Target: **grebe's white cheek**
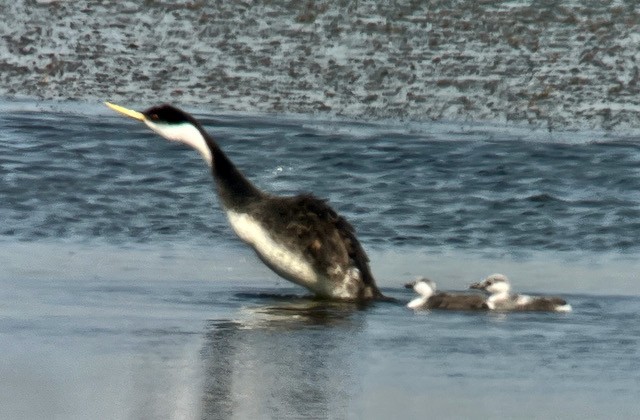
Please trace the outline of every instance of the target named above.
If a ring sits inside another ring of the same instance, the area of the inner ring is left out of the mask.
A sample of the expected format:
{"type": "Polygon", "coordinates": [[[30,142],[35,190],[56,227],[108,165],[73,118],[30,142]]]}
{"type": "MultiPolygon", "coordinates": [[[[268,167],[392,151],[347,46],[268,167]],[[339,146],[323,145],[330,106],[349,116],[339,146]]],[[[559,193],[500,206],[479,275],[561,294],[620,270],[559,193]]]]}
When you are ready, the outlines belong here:
{"type": "Polygon", "coordinates": [[[427,284],[428,283],[422,281],[418,281],[414,286],[414,290],[419,294],[424,297],[430,297],[433,293],[434,292],[431,286],[427,284]]]}
{"type": "Polygon", "coordinates": [[[149,120],[144,120],[145,124],[152,130],[169,141],[173,141],[182,143],[198,151],[210,167],[213,162],[211,151],[201,132],[196,127],[189,123],[175,124],[157,124],[149,120]]]}

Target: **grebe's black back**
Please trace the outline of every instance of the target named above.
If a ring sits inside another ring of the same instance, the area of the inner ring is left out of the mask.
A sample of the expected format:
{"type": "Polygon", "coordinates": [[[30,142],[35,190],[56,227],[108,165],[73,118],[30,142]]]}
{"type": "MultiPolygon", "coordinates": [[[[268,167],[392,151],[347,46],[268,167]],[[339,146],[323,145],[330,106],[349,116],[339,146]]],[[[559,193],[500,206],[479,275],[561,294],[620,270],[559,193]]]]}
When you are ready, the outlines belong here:
{"type": "Polygon", "coordinates": [[[187,144],[199,152],[210,167],[222,206],[233,229],[240,238],[252,247],[263,262],[279,275],[310,290],[318,297],[342,300],[362,300],[383,299],[370,270],[368,257],[357,239],[353,227],[324,201],[309,194],[284,197],[268,194],[255,187],[234,165],[194,117],[170,105],[163,105],[151,108],[143,112],[134,111],[114,104],[105,103],[112,109],[127,116],[143,122],[156,133],[169,140],[187,144]]]}

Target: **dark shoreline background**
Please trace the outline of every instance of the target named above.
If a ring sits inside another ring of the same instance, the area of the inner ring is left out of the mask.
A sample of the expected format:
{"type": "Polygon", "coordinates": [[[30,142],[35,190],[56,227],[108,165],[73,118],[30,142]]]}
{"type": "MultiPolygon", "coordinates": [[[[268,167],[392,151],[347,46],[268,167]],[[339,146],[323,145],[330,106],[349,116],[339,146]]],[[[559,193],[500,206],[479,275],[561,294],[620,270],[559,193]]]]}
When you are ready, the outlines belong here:
{"type": "Polygon", "coordinates": [[[9,98],[97,101],[108,100],[144,106],[161,102],[203,106],[212,111],[299,113],[367,119],[482,121],[524,124],[555,130],[600,129],[622,131],[640,127],[640,7],[632,2],[610,1],[388,1],[363,0],[341,1],[200,1],[125,1],[121,2],[22,0],[1,3],[0,44],[0,95],[9,98]]]}

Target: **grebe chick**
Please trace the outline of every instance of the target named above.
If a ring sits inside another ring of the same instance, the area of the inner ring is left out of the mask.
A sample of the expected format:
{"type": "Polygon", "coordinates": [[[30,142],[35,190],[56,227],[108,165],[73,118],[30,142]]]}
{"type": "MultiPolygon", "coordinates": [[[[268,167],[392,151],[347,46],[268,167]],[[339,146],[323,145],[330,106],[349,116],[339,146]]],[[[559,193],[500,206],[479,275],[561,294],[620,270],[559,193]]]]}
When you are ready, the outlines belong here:
{"type": "Polygon", "coordinates": [[[470,285],[470,289],[476,289],[483,290],[491,295],[487,299],[487,304],[490,310],[503,311],[537,311],[560,312],[569,312],[573,309],[565,300],[559,297],[536,296],[532,296],[516,294],[511,294],[511,285],[509,279],[505,275],[496,273],[488,276],[483,281],[470,285]]]}
{"type": "Polygon", "coordinates": [[[434,281],[420,276],[415,282],[405,284],[405,288],[411,288],[421,296],[412,300],[407,305],[408,308],[416,310],[432,309],[445,310],[487,310],[486,297],[476,293],[471,294],[436,292],[436,285],[434,281]]]}

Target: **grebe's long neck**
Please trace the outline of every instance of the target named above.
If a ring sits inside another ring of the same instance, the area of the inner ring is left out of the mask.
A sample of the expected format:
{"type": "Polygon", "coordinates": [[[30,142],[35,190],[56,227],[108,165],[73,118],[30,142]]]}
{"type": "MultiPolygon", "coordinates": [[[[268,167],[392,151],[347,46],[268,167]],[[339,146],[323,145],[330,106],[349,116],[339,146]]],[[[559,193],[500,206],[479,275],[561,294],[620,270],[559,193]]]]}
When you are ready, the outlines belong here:
{"type": "Polygon", "coordinates": [[[220,199],[225,208],[231,210],[241,210],[249,204],[265,194],[253,185],[231,161],[213,140],[205,133],[204,135],[212,156],[211,170],[214,178],[220,199]]]}
{"type": "Polygon", "coordinates": [[[192,117],[187,115],[187,121],[179,124],[160,124],[148,119],[144,120],[145,124],[157,133],[169,140],[185,144],[197,150],[211,169],[223,207],[227,210],[241,211],[250,203],[264,194],[259,190],[240,172],[199,122],[192,117]]]}
{"type": "Polygon", "coordinates": [[[264,194],[251,183],[231,161],[221,149],[215,141],[195,119],[191,119],[191,124],[185,124],[175,129],[173,133],[163,127],[160,131],[153,123],[147,123],[150,127],[170,140],[179,141],[196,149],[202,156],[211,169],[220,199],[224,208],[228,210],[242,211],[250,203],[264,194]]]}

